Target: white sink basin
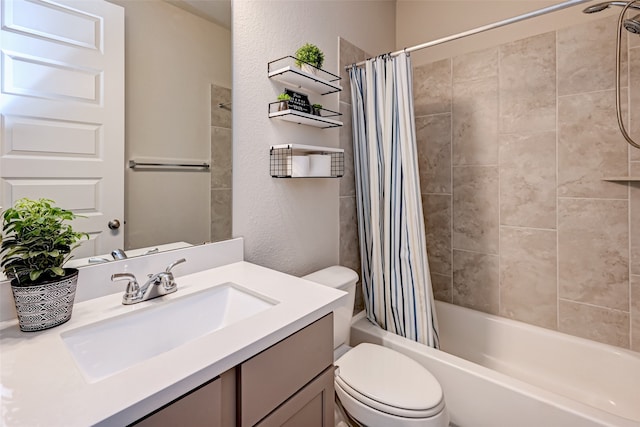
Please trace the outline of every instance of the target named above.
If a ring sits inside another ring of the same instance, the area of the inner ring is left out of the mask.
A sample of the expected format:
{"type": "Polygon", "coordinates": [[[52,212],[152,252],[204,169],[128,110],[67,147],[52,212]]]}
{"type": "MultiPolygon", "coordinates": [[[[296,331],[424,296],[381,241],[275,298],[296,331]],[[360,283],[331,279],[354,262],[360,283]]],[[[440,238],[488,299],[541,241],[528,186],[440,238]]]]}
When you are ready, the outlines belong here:
{"type": "Polygon", "coordinates": [[[277,303],[233,283],[226,283],[219,286],[167,301],[160,298],[152,300],[151,306],[62,333],[61,337],[89,382],[95,382],[198,338],[233,324],[263,311],[277,303]]]}

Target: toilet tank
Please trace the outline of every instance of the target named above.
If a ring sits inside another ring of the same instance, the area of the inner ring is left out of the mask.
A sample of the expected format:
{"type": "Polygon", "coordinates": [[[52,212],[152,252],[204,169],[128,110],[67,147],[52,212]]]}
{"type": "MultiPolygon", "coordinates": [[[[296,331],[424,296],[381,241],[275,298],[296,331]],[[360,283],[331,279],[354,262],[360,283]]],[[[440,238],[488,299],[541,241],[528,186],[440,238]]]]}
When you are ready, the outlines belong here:
{"type": "Polygon", "coordinates": [[[340,266],[332,266],[304,276],[303,278],[323,285],[345,291],[349,294],[341,306],[334,310],[334,350],[343,344],[349,345],[351,318],[352,320],[355,297],[355,287],[358,280],[358,274],[354,271],[346,267],[340,266]]]}

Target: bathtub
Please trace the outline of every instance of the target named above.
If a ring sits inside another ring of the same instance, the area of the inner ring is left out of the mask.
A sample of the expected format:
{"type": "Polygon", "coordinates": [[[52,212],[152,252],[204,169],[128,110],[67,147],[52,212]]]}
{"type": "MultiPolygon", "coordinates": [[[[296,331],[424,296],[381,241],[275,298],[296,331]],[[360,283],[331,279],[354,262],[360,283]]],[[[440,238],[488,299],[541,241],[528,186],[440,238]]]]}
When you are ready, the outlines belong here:
{"type": "Polygon", "coordinates": [[[437,301],[436,306],[440,330],[441,350],[434,349],[385,331],[369,322],[362,313],[354,318],[351,330],[351,345],[366,342],[380,344],[406,354],[427,368],[439,381],[443,388],[452,423],[461,427],[633,427],[640,427],[640,354],[496,316],[437,301]]]}

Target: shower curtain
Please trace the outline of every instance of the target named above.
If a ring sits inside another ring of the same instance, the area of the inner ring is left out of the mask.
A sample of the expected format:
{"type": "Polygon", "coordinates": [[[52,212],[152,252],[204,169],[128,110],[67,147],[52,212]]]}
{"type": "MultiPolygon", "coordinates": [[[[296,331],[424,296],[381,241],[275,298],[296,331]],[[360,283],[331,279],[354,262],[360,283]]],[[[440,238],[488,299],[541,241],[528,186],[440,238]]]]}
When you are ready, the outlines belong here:
{"type": "Polygon", "coordinates": [[[389,331],[438,349],[438,335],[428,263],[419,179],[412,93],[411,59],[406,53],[395,57],[385,56],[368,60],[363,68],[354,67],[350,69],[352,108],[354,159],[363,290],[367,318],[389,331]]]}

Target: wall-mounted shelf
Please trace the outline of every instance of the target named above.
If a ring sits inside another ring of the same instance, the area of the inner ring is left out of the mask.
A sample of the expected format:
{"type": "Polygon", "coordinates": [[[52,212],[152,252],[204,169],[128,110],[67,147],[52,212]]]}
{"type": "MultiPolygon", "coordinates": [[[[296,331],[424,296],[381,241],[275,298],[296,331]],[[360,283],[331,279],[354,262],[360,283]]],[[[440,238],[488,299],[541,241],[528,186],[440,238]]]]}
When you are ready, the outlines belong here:
{"type": "Polygon", "coordinates": [[[270,173],[272,177],[279,178],[336,178],[344,176],[344,150],[342,149],[298,144],[281,144],[270,146],[270,173]]]}
{"type": "Polygon", "coordinates": [[[603,181],[618,182],[640,182],[640,176],[618,176],[616,177],[606,177],[602,178],[603,181]]]}
{"type": "Polygon", "coordinates": [[[342,78],[325,70],[316,68],[317,74],[305,72],[295,65],[296,59],[292,56],[287,56],[268,63],[268,77],[295,88],[303,88],[322,95],[338,92],[343,89],[337,82],[342,78]]]}
{"type": "Polygon", "coordinates": [[[331,117],[339,117],[341,113],[326,109],[320,109],[320,115],[315,115],[292,109],[279,110],[281,104],[280,100],[269,104],[268,114],[269,118],[274,118],[291,122],[325,129],[326,128],[340,127],[344,124],[340,121],[334,119],[331,117]]]}

